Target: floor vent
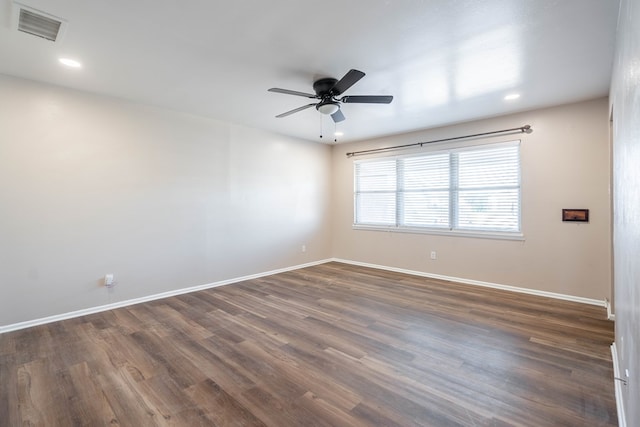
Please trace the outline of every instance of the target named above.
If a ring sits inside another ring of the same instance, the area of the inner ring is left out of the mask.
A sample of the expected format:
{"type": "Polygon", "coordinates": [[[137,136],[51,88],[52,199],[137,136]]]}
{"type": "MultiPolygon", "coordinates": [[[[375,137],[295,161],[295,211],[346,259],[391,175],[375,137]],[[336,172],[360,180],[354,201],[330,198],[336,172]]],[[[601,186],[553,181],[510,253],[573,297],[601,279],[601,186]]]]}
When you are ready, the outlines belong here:
{"type": "Polygon", "coordinates": [[[28,7],[14,1],[14,8],[17,25],[17,30],[29,34],[54,42],[59,41],[66,22],[54,16],[28,7]]]}

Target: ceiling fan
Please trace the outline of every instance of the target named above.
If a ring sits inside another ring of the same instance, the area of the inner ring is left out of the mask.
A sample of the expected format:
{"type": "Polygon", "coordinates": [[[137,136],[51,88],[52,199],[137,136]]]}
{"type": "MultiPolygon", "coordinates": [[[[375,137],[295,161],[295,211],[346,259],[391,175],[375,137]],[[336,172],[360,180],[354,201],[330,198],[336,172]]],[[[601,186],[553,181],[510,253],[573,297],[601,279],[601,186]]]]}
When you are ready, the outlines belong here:
{"type": "Polygon", "coordinates": [[[314,82],[313,87],[315,94],[311,94],[292,90],[277,88],[271,88],[267,91],[299,96],[321,100],[316,103],[311,103],[275,116],[278,118],[282,118],[314,106],[320,113],[331,116],[334,122],[340,122],[346,119],[341,110],[341,103],[364,103],[387,104],[392,102],[394,96],[386,95],[377,95],[339,96],[366,75],[360,70],[351,69],[339,80],[332,78],[323,78],[314,82]]]}

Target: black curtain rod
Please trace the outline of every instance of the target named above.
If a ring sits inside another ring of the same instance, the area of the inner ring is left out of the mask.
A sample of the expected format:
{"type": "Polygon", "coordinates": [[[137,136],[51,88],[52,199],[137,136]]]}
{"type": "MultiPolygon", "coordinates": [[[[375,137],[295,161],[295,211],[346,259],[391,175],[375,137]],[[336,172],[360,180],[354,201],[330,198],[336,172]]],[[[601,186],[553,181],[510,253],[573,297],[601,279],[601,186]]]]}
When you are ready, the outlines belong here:
{"type": "Polygon", "coordinates": [[[531,125],[525,125],[520,127],[495,131],[481,133],[449,138],[416,143],[374,149],[351,152],[346,153],[347,158],[359,155],[400,149],[419,146],[421,147],[426,144],[472,138],[497,134],[501,134],[509,132],[519,131],[521,133],[532,133],[531,125]]]}

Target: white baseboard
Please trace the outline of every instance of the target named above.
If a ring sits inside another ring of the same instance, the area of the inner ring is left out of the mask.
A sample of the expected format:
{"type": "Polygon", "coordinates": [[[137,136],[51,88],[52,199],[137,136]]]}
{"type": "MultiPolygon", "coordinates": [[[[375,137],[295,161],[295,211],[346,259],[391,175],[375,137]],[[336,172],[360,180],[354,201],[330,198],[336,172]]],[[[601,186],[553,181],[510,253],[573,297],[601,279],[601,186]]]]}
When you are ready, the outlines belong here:
{"type": "Polygon", "coordinates": [[[605,301],[544,291],[499,284],[449,276],[447,276],[399,268],[385,266],[337,258],[333,258],[332,261],[366,267],[379,269],[430,278],[456,282],[466,284],[479,286],[533,295],[540,296],[569,301],[598,306],[605,307],[605,301]]]}
{"type": "Polygon", "coordinates": [[[337,258],[331,258],[322,260],[245,276],[161,293],[99,306],[22,322],[0,326],[0,334],[54,322],[78,317],[128,306],[169,297],[211,288],[222,286],[239,282],[322,264],[332,261],[378,269],[455,282],[492,288],[582,303],[605,307],[607,302],[598,300],[555,293],[474,280],[428,273],[343,259],[337,258]]]}
{"type": "Polygon", "coordinates": [[[222,286],[258,278],[326,263],[331,261],[331,258],[317,261],[260,273],[191,287],[179,289],[147,296],[104,305],[46,317],[3,326],[0,326],[0,334],[45,324],[78,317],[128,306],[169,297],[188,293],[222,286]]]}
{"type": "Polygon", "coordinates": [[[620,371],[619,361],[617,353],[616,343],[614,342],[611,346],[611,350],[613,362],[614,378],[618,378],[618,379],[614,379],[615,393],[617,411],[618,419],[618,423],[619,427],[626,427],[627,425],[625,416],[624,405],[622,398],[622,388],[624,384],[619,378],[623,378],[620,371]]]}
{"type": "Polygon", "coordinates": [[[611,310],[611,302],[607,299],[605,299],[605,304],[607,311],[607,316],[608,320],[615,321],[615,315],[611,310]]]}

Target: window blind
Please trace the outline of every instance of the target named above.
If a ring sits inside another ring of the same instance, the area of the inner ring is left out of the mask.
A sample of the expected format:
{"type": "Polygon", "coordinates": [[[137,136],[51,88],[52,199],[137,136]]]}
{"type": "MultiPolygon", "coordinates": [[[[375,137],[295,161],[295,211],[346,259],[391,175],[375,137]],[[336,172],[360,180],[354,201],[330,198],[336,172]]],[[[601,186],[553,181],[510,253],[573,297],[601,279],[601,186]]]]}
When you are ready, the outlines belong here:
{"type": "Polygon", "coordinates": [[[354,198],[354,225],[380,226],[393,228],[511,232],[520,232],[520,159],[519,140],[509,143],[494,144],[453,150],[437,151],[416,155],[354,162],[355,185],[354,198]]]}
{"type": "Polygon", "coordinates": [[[356,223],[374,225],[392,225],[396,224],[396,193],[397,189],[396,168],[396,164],[395,160],[360,163],[356,163],[356,205],[356,223]]]}

